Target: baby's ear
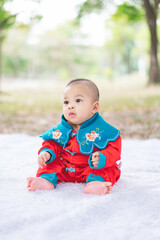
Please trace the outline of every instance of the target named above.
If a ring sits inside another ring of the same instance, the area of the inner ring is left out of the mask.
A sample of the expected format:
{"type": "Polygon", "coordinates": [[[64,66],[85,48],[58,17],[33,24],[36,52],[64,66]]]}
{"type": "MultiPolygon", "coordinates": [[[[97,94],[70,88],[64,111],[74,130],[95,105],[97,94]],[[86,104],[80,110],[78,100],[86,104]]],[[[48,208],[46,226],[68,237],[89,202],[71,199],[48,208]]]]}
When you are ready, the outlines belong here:
{"type": "Polygon", "coordinates": [[[93,113],[94,113],[98,112],[99,108],[99,101],[95,101],[93,104],[93,113]]]}

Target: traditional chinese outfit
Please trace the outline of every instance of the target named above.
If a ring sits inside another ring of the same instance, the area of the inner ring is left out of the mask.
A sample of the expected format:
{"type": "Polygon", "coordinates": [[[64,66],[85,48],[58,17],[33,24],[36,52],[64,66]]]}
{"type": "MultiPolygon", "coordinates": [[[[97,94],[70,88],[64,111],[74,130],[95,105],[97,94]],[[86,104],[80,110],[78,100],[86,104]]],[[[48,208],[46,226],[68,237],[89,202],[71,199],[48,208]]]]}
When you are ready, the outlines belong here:
{"type": "Polygon", "coordinates": [[[51,157],[47,164],[43,168],[39,168],[37,172],[37,177],[41,177],[46,179],[53,183],[54,186],[56,187],[57,182],[65,181],[68,182],[85,182],[96,181],[111,182],[113,186],[113,184],[119,179],[120,175],[120,168],[121,142],[120,131],[109,124],[97,113],[93,117],[82,124],[80,128],[76,131],[68,124],[63,114],[61,118],[61,123],[56,127],[50,129],[41,135],[43,141],[41,149],[39,151],[39,155],[42,151],[46,151],[50,153],[51,157]],[[97,167],[93,167],[91,161],[92,153],[99,151],[99,162],[97,167]]]}

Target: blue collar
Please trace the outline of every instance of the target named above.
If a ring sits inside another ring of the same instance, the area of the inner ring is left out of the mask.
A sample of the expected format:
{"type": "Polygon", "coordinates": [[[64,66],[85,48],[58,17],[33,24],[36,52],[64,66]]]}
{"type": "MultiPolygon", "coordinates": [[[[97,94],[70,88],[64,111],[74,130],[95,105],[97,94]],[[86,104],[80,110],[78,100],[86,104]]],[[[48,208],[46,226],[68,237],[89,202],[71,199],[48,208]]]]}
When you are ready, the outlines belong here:
{"type": "MultiPolygon", "coordinates": [[[[108,143],[114,141],[119,137],[120,133],[120,131],[106,122],[99,114],[98,111],[93,117],[81,124],[80,129],[78,129],[76,136],[77,141],[79,145],[80,152],[83,154],[90,154],[92,153],[95,146],[99,149],[105,149],[108,143]]],[[[48,130],[39,137],[42,137],[44,141],[45,140],[53,140],[65,148],[73,130],[72,126],[65,120],[64,115],[62,115],[60,124],[57,125],[57,127],[54,127],[48,130]]]]}

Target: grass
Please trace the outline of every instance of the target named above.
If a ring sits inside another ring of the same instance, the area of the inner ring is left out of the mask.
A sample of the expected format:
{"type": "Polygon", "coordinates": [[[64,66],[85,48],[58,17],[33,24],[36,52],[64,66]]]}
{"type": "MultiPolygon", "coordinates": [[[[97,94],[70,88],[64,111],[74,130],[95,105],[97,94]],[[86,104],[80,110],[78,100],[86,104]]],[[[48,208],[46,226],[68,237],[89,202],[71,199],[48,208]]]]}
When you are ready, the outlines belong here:
{"type": "Polygon", "coordinates": [[[0,97],[0,110],[2,113],[17,114],[34,114],[43,112],[54,111],[60,110],[61,106],[61,101],[58,94],[56,93],[52,93],[49,91],[44,91],[41,89],[37,90],[29,90],[13,91],[6,95],[0,97]]]}
{"type": "MultiPolygon", "coordinates": [[[[63,90],[61,86],[54,89],[24,89],[11,91],[6,94],[0,95],[0,111],[2,114],[13,115],[23,115],[38,114],[42,113],[62,111],[62,100],[63,90]]],[[[128,90],[122,89],[120,91],[113,89],[110,90],[108,87],[101,87],[100,110],[101,112],[108,111],[132,110],[137,109],[155,109],[160,107],[160,87],[156,87],[137,89],[132,89],[128,90]]]]}
{"type": "MultiPolygon", "coordinates": [[[[140,138],[145,139],[149,137],[153,137],[160,138],[159,132],[160,122],[160,86],[145,87],[143,84],[137,84],[136,82],[132,85],[127,86],[126,82],[110,83],[102,82],[97,84],[100,90],[100,112],[105,119],[107,121],[120,129],[123,137],[140,138]]],[[[20,132],[34,135],[38,135],[59,122],[62,111],[62,102],[63,90],[66,83],[53,85],[46,85],[42,87],[32,88],[11,89],[0,95],[0,119],[1,129],[0,133],[7,133],[20,132]]]]}
{"type": "Polygon", "coordinates": [[[139,95],[131,96],[119,96],[115,97],[111,96],[111,98],[103,100],[102,109],[104,111],[114,111],[127,110],[144,109],[148,109],[160,107],[160,95],[156,94],[158,95],[150,96],[143,96],[139,95]]]}

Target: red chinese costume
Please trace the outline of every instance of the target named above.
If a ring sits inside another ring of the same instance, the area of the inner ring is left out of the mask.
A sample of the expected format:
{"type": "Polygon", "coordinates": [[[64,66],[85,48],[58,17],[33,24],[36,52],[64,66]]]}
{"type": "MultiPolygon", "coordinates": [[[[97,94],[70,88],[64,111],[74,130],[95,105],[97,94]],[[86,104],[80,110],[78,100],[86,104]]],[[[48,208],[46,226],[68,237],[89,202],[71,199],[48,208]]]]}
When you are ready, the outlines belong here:
{"type": "Polygon", "coordinates": [[[91,181],[96,181],[111,182],[113,186],[113,184],[119,179],[121,171],[119,170],[121,155],[121,142],[120,131],[107,123],[97,112],[93,117],[82,124],[80,128],[76,131],[68,124],[63,114],[61,118],[61,123],[56,127],[52,128],[48,130],[43,134],[41,136],[43,140],[42,146],[39,152],[46,151],[50,153],[51,157],[50,159],[43,168],[39,168],[37,172],[37,177],[41,177],[46,179],[53,183],[56,188],[56,184],[62,181],[71,182],[83,182],[87,183],[91,181]],[[92,153],[99,151],[99,162],[97,167],[93,167],[91,161],[92,153]]]}

